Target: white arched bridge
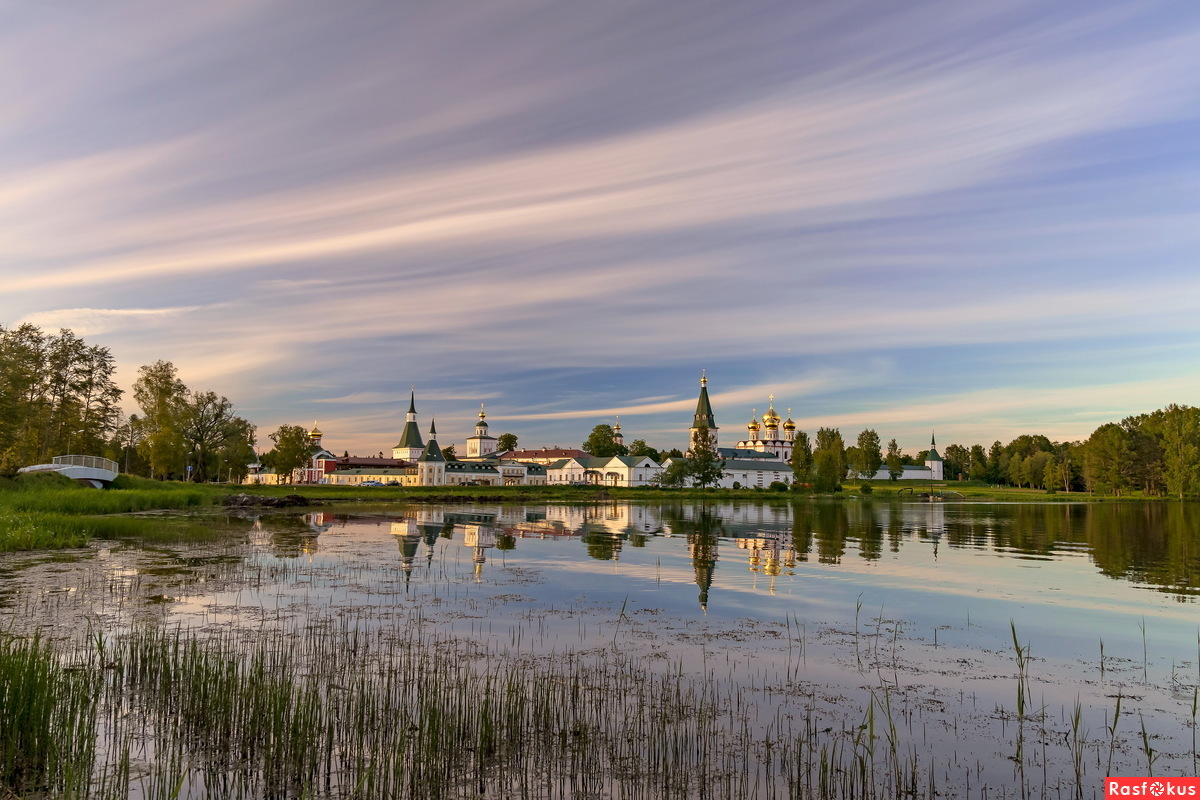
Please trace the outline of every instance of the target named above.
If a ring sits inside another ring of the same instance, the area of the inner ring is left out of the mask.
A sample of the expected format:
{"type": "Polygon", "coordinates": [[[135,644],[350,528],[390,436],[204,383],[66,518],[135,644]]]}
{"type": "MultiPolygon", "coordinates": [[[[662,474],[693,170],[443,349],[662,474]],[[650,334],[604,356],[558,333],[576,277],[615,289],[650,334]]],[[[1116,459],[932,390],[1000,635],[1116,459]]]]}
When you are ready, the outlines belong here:
{"type": "Polygon", "coordinates": [[[114,461],[102,457],[78,455],[65,455],[52,458],[51,463],[34,465],[21,468],[19,472],[24,473],[54,471],[74,480],[99,488],[104,488],[112,483],[119,471],[119,465],[114,461]]]}

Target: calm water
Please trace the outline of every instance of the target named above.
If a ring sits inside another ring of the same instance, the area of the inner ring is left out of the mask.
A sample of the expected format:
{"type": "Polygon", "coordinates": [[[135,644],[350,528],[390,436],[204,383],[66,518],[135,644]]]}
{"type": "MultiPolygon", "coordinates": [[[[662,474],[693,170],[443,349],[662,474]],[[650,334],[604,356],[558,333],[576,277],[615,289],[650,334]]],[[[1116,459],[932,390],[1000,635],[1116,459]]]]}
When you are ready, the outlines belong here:
{"type": "Polygon", "coordinates": [[[846,502],[791,505],[406,506],[389,513],[352,515],[333,510],[296,515],[213,516],[210,523],[228,534],[218,542],[140,546],[103,544],[70,563],[14,556],[1,563],[0,625],[44,630],[67,640],[97,629],[117,632],[136,624],[235,627],[251,637],[266,626],[297,626],[348,616],[372,626],[424,625],[446,636],[477,643],[480,659],[545,658],[615,649],[645,660],[646,670],[668,670],[742,686],[766,729],[781,715],[807,716],[832,738],[853,736],[873,699],[885,695],[895,706],[906,744],[928,761],[940,794],[976,796],[1052,795],[1080,765],[1068,745],[1072,707],[1081,705],[1084,796],[1099,796],[1111,747],[1115,774],[1196,774],[1194,698],[1200,681],[1200,507],[1184,504],[899,504],[846,502]],[[1029,742],[1015,759],[1017,670],[1013,633],[1028,655],[1029,742]],[[1114,731],[1112,717],[1118,694],[1124,703],[1114,731]]]}

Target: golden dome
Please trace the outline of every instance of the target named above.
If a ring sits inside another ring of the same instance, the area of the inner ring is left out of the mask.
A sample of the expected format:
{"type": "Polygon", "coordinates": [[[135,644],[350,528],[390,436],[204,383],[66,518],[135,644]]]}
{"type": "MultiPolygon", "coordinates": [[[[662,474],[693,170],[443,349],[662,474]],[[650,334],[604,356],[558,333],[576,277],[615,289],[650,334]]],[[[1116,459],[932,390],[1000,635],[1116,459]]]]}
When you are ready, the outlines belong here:
{"type": "Polygon", "coordinates": [[[756,417],[756,408],[752,413],[752,419],[747,425],[748,430],[752,432],[758,432],[761,427],[756,417]]]}
{"type": "Polygon", "coordinates": [[[784,422],[783,426],[785,430],[792,431],[796,429],[796,423],[790,418],[791,410],[789,407],[788,412],[789,416],[787,420],[784,422]]]}
{"type": "Polygon", "coordinates": [[[322,437],[322,433],[317,426],[317,424],[314,420],[314,424],[312,428],[309,433],[310,438],[316,439],[322,437]]]}
{"type": "Polygon", "coordinates": [[[773,407],[773,395],[769,396],[770,405],[768,410],[763,417],[763,423],[765,427],[770,428],[778,427],[780,420],[773,407]]]}

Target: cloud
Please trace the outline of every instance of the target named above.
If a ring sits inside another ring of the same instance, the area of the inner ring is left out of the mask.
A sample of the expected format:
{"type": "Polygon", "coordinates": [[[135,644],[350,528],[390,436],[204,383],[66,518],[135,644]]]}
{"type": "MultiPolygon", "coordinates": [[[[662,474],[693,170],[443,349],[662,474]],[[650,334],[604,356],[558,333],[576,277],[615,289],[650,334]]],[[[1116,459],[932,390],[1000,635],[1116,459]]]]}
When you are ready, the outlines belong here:
{"type": "Polygon", "coordinates": [[[46,329],[69,328],[79,336],[95,335],[119,331],[143,331],[171,324],[180,316],[199,310],[198,305],[189,307],[114,309],[80,308],[58,309],[35,312],[27,315],[19,322],[32,324],[46,329]]]}

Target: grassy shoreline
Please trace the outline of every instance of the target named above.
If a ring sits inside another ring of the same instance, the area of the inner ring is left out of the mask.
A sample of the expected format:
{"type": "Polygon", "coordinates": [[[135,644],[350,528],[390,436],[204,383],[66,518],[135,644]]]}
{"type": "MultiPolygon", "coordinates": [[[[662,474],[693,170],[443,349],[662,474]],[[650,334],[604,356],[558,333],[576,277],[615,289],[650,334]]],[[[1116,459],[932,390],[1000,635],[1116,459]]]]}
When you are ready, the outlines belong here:
{"type": "Polygon", "coordinates": [[[295,494],[319,504],[494,503],[712,502],[784,504],[834,500],[846,502],[877,501],[924,501],[929,493],[946,502],[1060,503],[1068,502],[1168,502],[1173,498],[1135,495],[1119,497],[990,486],[971,482],[930,484],[924,481],[902,481],[871,485],[869,492],[863,485],[847,484],[840,493],[821,494],[800,490],[717,489],[585,486],[509,486],[363,487],[316,485],[270,486],[163,482],[121,475],[110,490],[87,489],[59,475],[47,474],[0,480],[0,552],[86,547],[93,537],[116,538],[162,534],[163,522],[128,516],[136,512],[185,509],[218,506],[230,495],[243,494],[274,498],[295,494]]]}

